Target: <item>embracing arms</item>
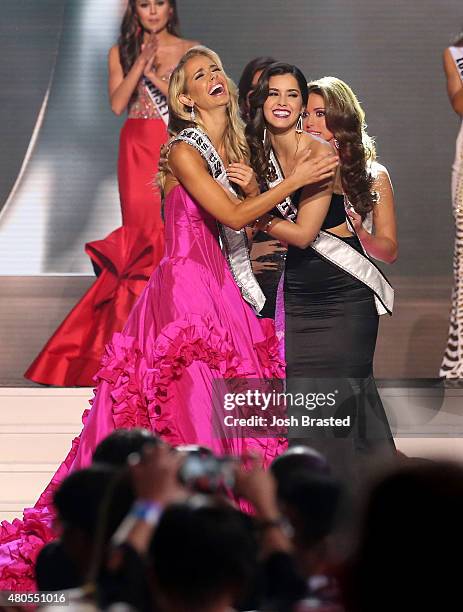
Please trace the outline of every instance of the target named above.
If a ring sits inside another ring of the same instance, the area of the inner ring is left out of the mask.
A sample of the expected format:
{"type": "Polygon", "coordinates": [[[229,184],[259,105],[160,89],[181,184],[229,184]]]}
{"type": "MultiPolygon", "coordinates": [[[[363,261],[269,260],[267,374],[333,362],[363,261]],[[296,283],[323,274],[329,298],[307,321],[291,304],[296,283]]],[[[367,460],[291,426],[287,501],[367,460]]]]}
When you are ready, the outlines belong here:
{"type": "MultiPolygon", "coordinates": [[[[328,211],[333,190],[333,179],[331,175],[314,184],[305,184],[301,196],[298,208],[297,218],[295,223],[275,217],[265,216],[258,225],[256,229],[262,229],[273,237],[287,243],[302,249],[307,248],[318,234],[328,211]]],[[[312,144],[314,154],[330,154],[332,150],[330,144],[316,142],[312,144]]]]}
{"type": "Polygon", "coordinates": [[[309,151],[302,156],[300,162],[290,176],[277,186],[262,194],[246,198],[242,201],[229,196],[224,190],[209,174],[201,155],[190,145],[181,142],[174,144],[169,154],[169,165],[173,174],[198,203],[221,223],[235,230],[239,230],[272,209],[289,195],[300,187],[309,183],[319,182],[330,177],[337,164],[337,159],[332,153],[312,157],[309,151]]]}

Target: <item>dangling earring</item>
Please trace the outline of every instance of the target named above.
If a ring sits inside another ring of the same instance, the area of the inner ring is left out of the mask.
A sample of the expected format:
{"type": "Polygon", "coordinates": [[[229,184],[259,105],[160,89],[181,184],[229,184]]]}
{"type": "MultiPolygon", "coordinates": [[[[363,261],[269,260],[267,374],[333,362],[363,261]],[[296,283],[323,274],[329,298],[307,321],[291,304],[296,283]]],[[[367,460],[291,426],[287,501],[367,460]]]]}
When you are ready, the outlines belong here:
{"type": "Polygon", "coordinates": [[[299,116],[296,126],[296,133],[300,134],[303,133],[303,115],[302,112],[299,116]]]}
{"type": "Polygon", "coordinates": [[[263,144],[265,145],[267,137],[267,129],[268,128],[264,127],[263,136],[263,144]]]}
{"type": "Polygon", "coordinates": [[[195,122],[195,114],[194,105],[190,107],[190,118],[192,122],[195,122]]]}
{"type": "Polygon", "coordinates": [[[336,149],[339,149],[339,142],[335,137],[333,140],[333,143],[336,149]]]}

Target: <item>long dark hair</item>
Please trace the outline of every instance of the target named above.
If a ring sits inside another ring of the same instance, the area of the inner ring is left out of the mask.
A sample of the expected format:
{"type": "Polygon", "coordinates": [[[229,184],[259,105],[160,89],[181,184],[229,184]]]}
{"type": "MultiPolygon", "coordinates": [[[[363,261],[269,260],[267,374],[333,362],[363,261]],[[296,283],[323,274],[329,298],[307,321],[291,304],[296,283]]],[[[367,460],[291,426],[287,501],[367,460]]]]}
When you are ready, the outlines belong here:
{"type": "Polygon", "coordinates": [[[246,126],[246,136],[251,154],[251,165],[259,178],[260,180],[273,179],[269,174],[270,169],[269,165],[270,141],[263,142],[265,123],[263,106],[268,97],[269,91],[269,81],[271,77],[288,74],[294,76],[298,83],[302,98],[304,110],[308,100],[308,90],[306,78],[300,69],[293,65],[280,62],[275,62],[266,68],[263,72],[256,88],[249,98],[250,112],[250,119],[246,126]]]}
{"type": "Polygon", "coordinates": [[[257,57],[251,60],[244,68],[238,84],[238,102],[242,118],[246,123],[249,119],[249,109],[248,96],[252,88],[252,82],[255,75],[258,71],[263,71],[270,65],[276,62],[276,60],[270,57],[263,57],[257,57]]]}
{"type": "MultiPolygon", "coordinates": [[[[122,20],[118,42],[120,61],[125,75],[129,72],[140,52],[143,41],[144,32],[139,21],[136,10],[136,0],[129,0],[122,20]]],[[[168,32],[176,36],[180,37],[179,21],[176,3],[176,0],[168,0],[170,6],[172,10],[172,16],[168,23],[167,28],[168,32]]]]}
{"type": "Polygon", "coordinates": [[[340,163],[340,173],[343,190],[356,212],[365,218],[366,214],[372,210],[377,200],[377,194],[372,191],[374,180],[368,166],[374,161],[376,154],[373,140],[366,132],[365,114],[352,90],[346,83],[335,77],[324,77],[308,84],[309,94],[314,93],[319,95],[324,99],[326,126],[336,139],[340,163]]]}

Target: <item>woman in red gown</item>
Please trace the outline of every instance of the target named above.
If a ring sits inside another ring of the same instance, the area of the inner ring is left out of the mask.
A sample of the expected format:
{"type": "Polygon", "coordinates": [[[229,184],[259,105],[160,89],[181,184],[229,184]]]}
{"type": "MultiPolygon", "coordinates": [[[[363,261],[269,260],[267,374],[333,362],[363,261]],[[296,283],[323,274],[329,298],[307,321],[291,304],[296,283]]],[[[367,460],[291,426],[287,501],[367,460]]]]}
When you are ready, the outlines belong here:
{"type": "Polygon", "coordinates": [[[166,98],[170,74],[184,53],[197,43],[180,38],[176,0],[129,0],[122,22],[118,44],[112,47],[109,53],[109,94],[112,111],[119,116],[128,110],[128,116],[121,131],[118,164],[118,179],[123,225],[101,240],[88,243],[85,247],[98,278],[61,324],[26,372],[25,377],[38,383],[62,386],[92,386],[105,345],[114,333],[122,329],[135,302],[162,256],[164,247],[163,226],[160,209],[160,195],[154,183],[159,159],[160,148],[167,140],[167,109],[166,98]]]}

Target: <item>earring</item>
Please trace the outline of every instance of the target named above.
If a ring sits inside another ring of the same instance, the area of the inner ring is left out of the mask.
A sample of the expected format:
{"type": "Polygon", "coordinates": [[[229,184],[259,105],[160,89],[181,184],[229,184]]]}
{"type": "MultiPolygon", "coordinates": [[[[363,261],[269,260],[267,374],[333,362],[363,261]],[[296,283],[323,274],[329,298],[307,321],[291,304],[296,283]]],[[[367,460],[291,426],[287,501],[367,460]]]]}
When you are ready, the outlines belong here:
{"type": "Polygon", "coordinates": [[[303,114],[301,113],[296,124],[296,133],[300,134],[303,133],[303,114]]]}
{"type": "Polygon", "coordinates": [[[194,105],[190,107],[190,118],[192,122],[195,122],[195,116],[194,105]]]}
{"type": "Polygon", "coordinates": [[[267,129],[268,128],[264,127],[263,136],[263,144],[265,145],[267,137],[267,129]]]}
{"type": "Polygon", "coordinates": [[[334,137],[333,143],[336,149],[339,149],[339,141],[335,138],[334,137]]]}

